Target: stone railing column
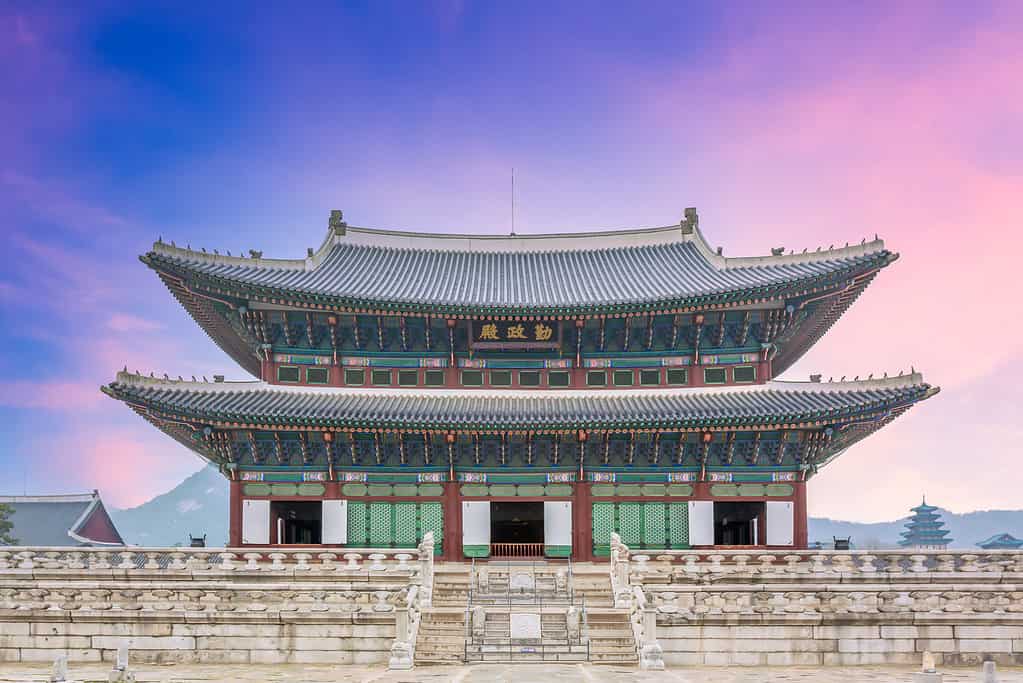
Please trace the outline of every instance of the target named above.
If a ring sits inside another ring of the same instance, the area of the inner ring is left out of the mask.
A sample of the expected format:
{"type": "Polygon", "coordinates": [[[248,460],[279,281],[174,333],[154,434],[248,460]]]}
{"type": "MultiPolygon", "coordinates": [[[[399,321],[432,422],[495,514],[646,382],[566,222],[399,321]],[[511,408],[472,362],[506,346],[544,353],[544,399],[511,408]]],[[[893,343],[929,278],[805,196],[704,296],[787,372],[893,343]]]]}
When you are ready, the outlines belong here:
{"type": "Polygon", "coordinates": [[[434,575],[434,565],[435,539],[432,531],[428,531],[424,536],[419,548],[420,580],[421,589],[420,594],[420,605],[424,608],[432,607],[432,599],[434,575]]]}
{"type": "Polygon", "coordinates": [[[647,606],[642,611],[642,624],[643,642],[640,649],[640,668],[648,670],[664,670],[663,652],[657,638],[656,609],[651,606],[647,606]]]}
{"type": "Polygon", "coordinates": [[[388,668],[394,670],[409,670],[413,667],[412,646],[409,640],[410,621],[409,606],[400,606],[395,609],[395,640],[391,647],[388,668]]]}

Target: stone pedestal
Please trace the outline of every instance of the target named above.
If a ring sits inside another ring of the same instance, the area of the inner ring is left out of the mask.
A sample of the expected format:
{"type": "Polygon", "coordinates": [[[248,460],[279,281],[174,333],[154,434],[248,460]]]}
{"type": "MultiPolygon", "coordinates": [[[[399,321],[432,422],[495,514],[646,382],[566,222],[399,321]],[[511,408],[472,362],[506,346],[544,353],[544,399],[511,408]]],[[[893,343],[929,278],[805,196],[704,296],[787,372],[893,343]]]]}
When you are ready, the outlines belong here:
{"type": "Polygon", "coordinates": [[[911,681],[914,683],[943,683],[943,676],[941,673],[933,672],[916,672],[911,675],[911,681]]]}
{"type": "Polygon", "coordinates": [[[656,643],[649,643],[643,646],[640,651],[640,668],[646,670],[663,670],[665,667],[663,659],[663,652],[661,646],[656,643]]]}
{"type": "Polygon", "coordinates": [[[392,670],[409,670],[413,668],[413,664],[411,648],[409,644],[405,642],[397,642],[392,645],[388,664],[388,668],[392,670]]]}

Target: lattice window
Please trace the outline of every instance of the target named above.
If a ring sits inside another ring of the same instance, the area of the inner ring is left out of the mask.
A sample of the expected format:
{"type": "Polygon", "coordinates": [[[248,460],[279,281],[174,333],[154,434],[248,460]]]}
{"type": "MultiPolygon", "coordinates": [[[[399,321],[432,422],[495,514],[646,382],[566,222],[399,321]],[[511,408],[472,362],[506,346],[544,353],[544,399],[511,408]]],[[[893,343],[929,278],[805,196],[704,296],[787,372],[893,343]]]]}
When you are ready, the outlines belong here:
{"type": "Polygon", "coordinates": [[[594,552],[599,556],[605,556],[609,553],[610,533],[618,532],[623,542],[637,550],[689,547],[688,506],[686,502],[665,503],[661,502],[599,502],[592,505],[592,519],[594,552]]]}
{"type": "Polygon", "coordinates": [[[636,502],[623,502],[618,505],[618,519],[617,528],[623,542],[627,545],[638,547],[643,543],[643,516],[642,503],[636,502]]]}
{"type": "Polygon", "coordinates": [[[688,502],[673,502],[668,505],[668,513],[669,543],[671,548],[689,548],[689,535],[688,502]]]}
{"type": "Polygon", "coordinates": [[[443,510],[442,503],[438,502],[427,502],[419,504],[420,512],[420,538],[430,531],[434,533],[435,554],[440,554],[443,536],[443,510]]]}
{"type": "Polygon", "coordinates": [[[648,548],[663,548],[666,544],[667,530],[666,526],[665,503],[642,503],[643,509],[643,545],[648,548]]]}
{"type": "Polygon", "coordinates": [[[413,547],[417,544],[418,526],[417,504],[412,502],[402,502],[394,504],[393,536],[395,545],[402,547],[413,547]]]}
{"type": "Polygon", "coordinates": [[[392,504],[384,502],[373,502],[369,504],[369,541],[371,547],[381,547],[390,546],[392,542],[392,519],[391,510],[392,504]]]}
{"type": "Polygon", "coordinates": [[[604,550],[604,555],[610,544],[610,536],[615,527],[615,503],[594,503],[592,507],[592,523],[593,543],[596,548],[604,550]]]}
{"type": "Polygon", "coordinates": [[[354,501],[349,500],[347,507],[347,544],[354,547],[364,547],[368,545],[369,536],[368,533],[368,519],[366,502],[354,501]]]}

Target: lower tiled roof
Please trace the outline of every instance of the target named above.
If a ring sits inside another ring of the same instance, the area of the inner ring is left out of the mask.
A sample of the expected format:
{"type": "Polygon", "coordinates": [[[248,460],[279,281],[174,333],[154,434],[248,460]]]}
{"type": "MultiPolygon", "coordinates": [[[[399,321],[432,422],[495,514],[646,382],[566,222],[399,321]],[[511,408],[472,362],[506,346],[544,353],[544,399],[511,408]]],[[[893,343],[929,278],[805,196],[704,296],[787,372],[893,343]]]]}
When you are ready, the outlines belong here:
{"type": "Polygon", "coordinates": [[[918,374],[863,382],[815,383],[774,382],[746,387],[577,391],[501,391],[438,389],[426,390],[321,388],[272,385],[262,382],[204,383],[153,379],[120,372],[116,381],[104,387],[104,392],[139,409],[206,422],[284,426],[422,429],[555,429],[680,428],[710,426],[777,425],[808,421],[843,422],[867,413],[876,416],[903,409],[937,391],[918,374]]]}

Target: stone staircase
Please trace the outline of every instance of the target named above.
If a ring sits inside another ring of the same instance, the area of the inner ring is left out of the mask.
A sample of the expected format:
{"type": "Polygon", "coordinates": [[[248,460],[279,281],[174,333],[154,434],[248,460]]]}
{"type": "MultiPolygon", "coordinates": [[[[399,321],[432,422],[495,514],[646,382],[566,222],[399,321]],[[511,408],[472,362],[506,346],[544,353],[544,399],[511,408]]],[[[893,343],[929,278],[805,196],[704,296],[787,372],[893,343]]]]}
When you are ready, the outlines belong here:
{"type": "Polygon", "coordinates": [[[495,662],[590,661],[596,663],[634,665],[638,662],[635,641],[628,611],[614,608],[608,566],[601,564],[574,564],[569,578],[566,563],[477,563],[475,581],[468,563],[438,563],[434,569],[433,607],[423,610],[415,652],[415,664],[446,664],[462,662],[495,662]],[[511,640],[511,618],[516,613],[540,614],[540,639],[511,640]],[[473,636],[465,618],[471,588],[474,608],[483,608],[485,615],[482,632],[473,636]],[[566,615],[572,603],[582,612],[578,633],[570,633],[566,615]]]}
{"type": "Polygon", "coordinates": [[[594,663],[609,664],[638,664],[635,638],[628,611],[624,609],[606,608],[587,609],[587,629],[590,645],[589,660],[594,663]]]}
{"type": "Polygon", "coordinates": [[[478,567],[473,599],[474,604],[521,602],[544,603],[569,600],[568,573],[566,565],[551,565],[531,563],[495,563],[478,567]]]}
{"type": "Polygon", "coordinates": [[[473,637],[467,647],[467,662],[539,662],[546,661],[573,662],[588,661],[588,648],[584,641],[578,637],[570,640],[564,608],[546,608],[540,612],[541,638],[530,640],[511,638],[511,615],[520,612],[535,612],[535,608],[513,607],[487,609],[483,637],[473,637]]]}
{"type": "Polygon", "coordinates": [[[462,663],[465,656],[465,608],[467,603],[470,580],[470,566],[462,563],[438,563],[434,565],[433,606],[423,610],[416,641],[414,660],[416,665],[462,663]]]}
{"type": "Polygon", "coordinates": [[[572,580],[575,602],[585,605],[587,609],[601,607],[613,607],[614,602],[609,571],[606,564],[574,564],[572,580]]]}
{"type": "Polygon", "coordinates": [[[463,563],[437,563],[434,568],[433,605],[437,607],[459,607],[464,610],[467,604],[471,577],[470,572],[470,565],[463,563]]]}
{"type": "Polygon", "coordinates": [[[414,660],[416,664],[442,664],[461,663],[465,656],[465,609],[438,607],[423,610],[417,636],[414,660]]]}

